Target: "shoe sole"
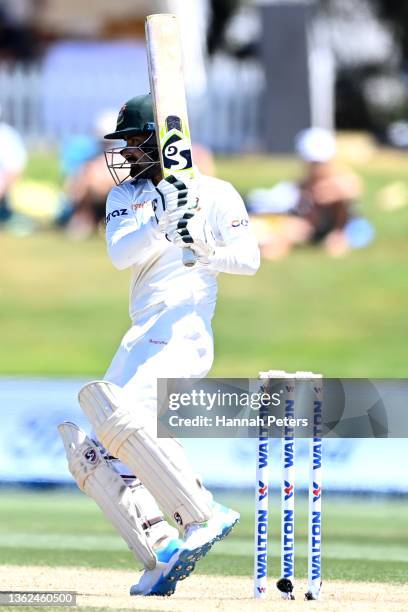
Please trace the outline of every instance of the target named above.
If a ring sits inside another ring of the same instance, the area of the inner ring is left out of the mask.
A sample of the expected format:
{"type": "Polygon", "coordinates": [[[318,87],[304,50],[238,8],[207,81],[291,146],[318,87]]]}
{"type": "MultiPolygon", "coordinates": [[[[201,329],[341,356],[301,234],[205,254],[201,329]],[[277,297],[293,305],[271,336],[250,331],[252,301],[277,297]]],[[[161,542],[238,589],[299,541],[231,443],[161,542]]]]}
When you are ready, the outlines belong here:
{"type": "Polygon", "coordinates": [[[209,549],[204,551],[208,546],[208,544],[191,550],[186,549],[181,552],[177,560],[166,575],[162,576],[156,584],[152,588],[150,592],[145,596],[170,596],[174,593],[177,582],[185,579],[194,571],[196,562],[204,556],[209,549]]]}
{"type": "Polygon", "coordinates": [[[204,544],[190,552],[195,553],[194,561],[198,561],[204,557],[211,549],[215,543],[224,539],[229,534],[239,521],[241,517],[237,516],[233,522],[229,525],[223,528],[223,530],[213,538],[204,544]]]}
{"type": "Polygon", "coordinates": [[[186,549],[181,552],[179,557],[167,574],[161,577],[146,596],[170,596],[174,593],[177,582],[185,579],[194,571],[196,562],[202,559],[210,550],[215,543],[222,540],[229,534],[239,521],[238,516],[231,524],[223,528],[221,532],[211,540],[207,542],[203,545],[191,550],[186,549]]]}

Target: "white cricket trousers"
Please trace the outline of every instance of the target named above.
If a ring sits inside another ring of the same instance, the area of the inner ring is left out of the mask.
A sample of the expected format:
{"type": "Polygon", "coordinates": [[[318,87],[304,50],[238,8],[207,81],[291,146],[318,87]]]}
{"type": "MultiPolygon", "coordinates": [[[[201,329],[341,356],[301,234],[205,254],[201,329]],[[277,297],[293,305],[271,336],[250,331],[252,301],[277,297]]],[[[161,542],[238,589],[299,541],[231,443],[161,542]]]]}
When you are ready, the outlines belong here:
{"type": "Polygon", "coordinates": [[[213,360],[213,338],[211,324],[213,308],[204,305],[194,306],[184,304],[170,308],[161,305],[149,309],[149,313],[132,325],[123,338],[104,379],[123,388],[128,401],[137,409],[141,407],[144,413],[151,411],[156,417],[157,397],[157,378],[203,378],[211,368],[213,360]]]}

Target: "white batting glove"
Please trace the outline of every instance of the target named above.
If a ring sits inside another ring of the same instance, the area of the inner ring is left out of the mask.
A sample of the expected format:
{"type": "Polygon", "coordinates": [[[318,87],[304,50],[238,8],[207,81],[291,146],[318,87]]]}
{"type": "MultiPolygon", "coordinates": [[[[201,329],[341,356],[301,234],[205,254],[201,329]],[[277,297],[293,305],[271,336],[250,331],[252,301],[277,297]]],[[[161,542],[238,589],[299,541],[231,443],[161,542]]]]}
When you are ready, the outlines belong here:
{"type": "Polygon", "coordinates": [[[193,216],[197,207],[198,197],[196,183],[192,181],[184,182],[172,175],[159,182],[156,188],[159,196],[154,206],[154,212],[156,220],[160,230],[164,233],[174,232],[180,219],[184,217],[187,220],[193,216]]]}
{"type": "Polygon", "coordinates": [[[204,219],[202,214],[198,213],[189,219],[185,220],[180,220],[178,224],[178,228],[170,232],[166,233],[167,238],[174,244],[182,248],[189,248],[195,252],[198,261],[204,265],[208,265],[215,251],[215,238],[207,221],[204,219]]]}

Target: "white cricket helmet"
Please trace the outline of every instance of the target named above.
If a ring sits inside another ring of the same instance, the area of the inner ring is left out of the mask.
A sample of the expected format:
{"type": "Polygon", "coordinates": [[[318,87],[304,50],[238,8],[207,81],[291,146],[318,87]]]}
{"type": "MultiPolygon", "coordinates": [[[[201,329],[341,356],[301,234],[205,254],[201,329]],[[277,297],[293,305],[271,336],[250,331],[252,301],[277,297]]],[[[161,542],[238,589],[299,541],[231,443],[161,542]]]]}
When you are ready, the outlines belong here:
{"type": "Polygon", "coordinates": [[[336,150],[336,145],[335,138],[332,132],[323,128],[313,127],[302,131],[295,137],[295,149],[298,155],[306,162],[323,163],[328,161],[334,157],[336,150]]]}

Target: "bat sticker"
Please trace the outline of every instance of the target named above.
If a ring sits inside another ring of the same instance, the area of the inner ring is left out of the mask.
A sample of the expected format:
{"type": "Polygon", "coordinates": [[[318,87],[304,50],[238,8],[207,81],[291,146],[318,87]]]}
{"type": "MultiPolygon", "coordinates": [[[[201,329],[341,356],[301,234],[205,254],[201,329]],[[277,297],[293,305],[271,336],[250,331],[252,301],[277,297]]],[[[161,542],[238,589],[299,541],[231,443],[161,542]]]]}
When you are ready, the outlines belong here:
{"type": "Polygon", "coordinates": [[[191,150],[188,141],[176,134],[171,134],[163,147],[163,159],[164,167],[175,171],[188,169],[192,167],[192,163],[191,150]]]}
{"type": "Polygon", "coordinates": [[[174,171],[180,171],[192,168],[192,163],[191,146],[189,138],[182,132],[182,123],[180,118],[176,116],[168,116],[166,119],[166,131],[161,137],[163,161],[164,168],[174,171]]]}

